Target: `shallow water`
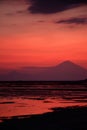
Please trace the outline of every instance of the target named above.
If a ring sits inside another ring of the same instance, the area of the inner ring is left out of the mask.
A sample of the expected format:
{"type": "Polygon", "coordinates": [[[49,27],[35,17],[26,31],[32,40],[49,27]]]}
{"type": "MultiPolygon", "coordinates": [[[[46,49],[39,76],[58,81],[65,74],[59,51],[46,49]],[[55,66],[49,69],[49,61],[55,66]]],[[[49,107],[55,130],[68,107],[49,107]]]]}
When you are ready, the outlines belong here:
{"type": "Polygon", "coordinates": [[[8,84],[4,86],[2,84],[0,87],[0,121],[1,121],[6,118],[7,119],[12,118],[10,117],[16,116],[20,117],[21,116],[28,115],[39,114],[51,111],[53,110],[51,108],[55,107],[59,107],[76,106],[86,106],[87,104],[87,87],[84,85],[59,85],[55,84],[51,85],[39,85],[41,84],[35,85],[26,85],[28,84],[22,85],[8,84]]]}

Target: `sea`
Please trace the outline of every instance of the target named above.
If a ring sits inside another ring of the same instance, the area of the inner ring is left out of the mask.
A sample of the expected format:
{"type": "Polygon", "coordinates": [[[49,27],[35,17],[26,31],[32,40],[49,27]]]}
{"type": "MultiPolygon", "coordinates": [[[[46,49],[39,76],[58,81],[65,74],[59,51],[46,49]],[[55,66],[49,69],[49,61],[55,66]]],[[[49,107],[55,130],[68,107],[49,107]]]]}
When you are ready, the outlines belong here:
{"type": "Polygon", "coordinates": [[[24,118],[25,116],[29,116],[38,114],[42,114],[47,112],[51,112],[52,110],[52,108],[63,108],[77,106],[87,106],[87,81],[74,81],[70,82],[66,81],[65,82],[59,81],[61,82],[53,81],[14,81],[9,81],[5,82],[0,82],[0,122],[3,122],[4,119],[10,119],[13,117],[24,118]]]}

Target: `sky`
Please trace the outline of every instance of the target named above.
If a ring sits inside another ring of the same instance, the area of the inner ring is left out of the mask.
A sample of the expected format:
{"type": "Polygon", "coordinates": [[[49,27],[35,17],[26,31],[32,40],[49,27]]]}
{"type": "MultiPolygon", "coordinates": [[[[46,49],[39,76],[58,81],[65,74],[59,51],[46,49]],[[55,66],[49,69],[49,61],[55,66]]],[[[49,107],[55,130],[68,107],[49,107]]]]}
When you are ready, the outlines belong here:
{"type": "Polygon", "coordinates": [[[87,68],[87,0],[34,0],[0,0],[0,68],[6,69],[10,69],[23,67],[30,66],[54,66],[66,60],[70,60],[86,68],[87,68]]]}

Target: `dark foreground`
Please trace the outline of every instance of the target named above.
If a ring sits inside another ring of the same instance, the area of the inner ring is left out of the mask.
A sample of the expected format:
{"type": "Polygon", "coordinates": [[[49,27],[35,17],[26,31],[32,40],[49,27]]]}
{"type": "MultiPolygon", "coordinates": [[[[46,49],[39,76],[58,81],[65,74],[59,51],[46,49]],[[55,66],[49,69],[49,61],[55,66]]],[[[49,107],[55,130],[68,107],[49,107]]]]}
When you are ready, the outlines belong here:
{"type": "Polygon", "coordinates": [[[22,116],[19,120],[17,117],[13,117],[13,118],[8,120],[4,120],[4,122],[0,124],[0,130],[11,130],[9,129],[14,130],[12,129],[16,130],[20,129],[18,130],[48,130],[52,129],[57,130],[87,130],[87,107],[68,107],[66,108],[55,108],[54,107],[53,112],[46,113],[41,115],[34,115],[30,117],[29,116],[25,116],[23,119],[22,116]]]}

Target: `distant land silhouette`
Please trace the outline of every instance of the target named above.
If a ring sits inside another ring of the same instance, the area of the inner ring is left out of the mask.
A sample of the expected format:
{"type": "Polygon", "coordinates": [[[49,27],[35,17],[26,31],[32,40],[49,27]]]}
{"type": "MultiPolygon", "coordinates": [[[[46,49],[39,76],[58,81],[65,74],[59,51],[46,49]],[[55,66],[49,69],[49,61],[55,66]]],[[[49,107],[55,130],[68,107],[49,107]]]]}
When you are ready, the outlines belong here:
{"type": "Polygon", "coordinates": [[[82,80],[87,79],[87,69],[84,68],[70,61],[65,61],[63,62],[58,65],[51,67],[24,67],[20,69],[22,70],[19,70],[11,71],[6,74],[0,74],[0,81],[17,80],[22,80],[37,81],[71,81],[82,80]]]}

